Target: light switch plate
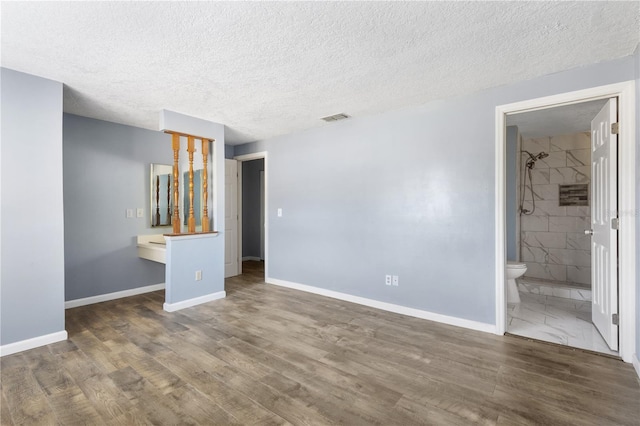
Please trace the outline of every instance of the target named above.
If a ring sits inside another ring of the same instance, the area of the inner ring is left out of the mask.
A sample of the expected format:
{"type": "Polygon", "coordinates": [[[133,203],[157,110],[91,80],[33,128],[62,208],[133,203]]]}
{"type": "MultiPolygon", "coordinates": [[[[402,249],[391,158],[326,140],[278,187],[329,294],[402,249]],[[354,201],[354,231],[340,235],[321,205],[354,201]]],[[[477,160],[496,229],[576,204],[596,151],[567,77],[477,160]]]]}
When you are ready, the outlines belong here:
{"type": "Polygon", "coordinates": [[[125,215],[126,213],[126,218],[131,218],[135,217],[133,216],[134,212],[133,214],[133,209],[126,209],[125,215]]]}
{"type": "Polygon", "coordinates": [[[144,209],[142,208],[137,208],[136,214],[137,218],[143,218],[144,216],[144,209]]]}
{"type": "Polygon", "coordinates": [[[278,217],[282,217],[283,213],[282,208],[278,208],[277,211],[277,215],[278,217]]]}

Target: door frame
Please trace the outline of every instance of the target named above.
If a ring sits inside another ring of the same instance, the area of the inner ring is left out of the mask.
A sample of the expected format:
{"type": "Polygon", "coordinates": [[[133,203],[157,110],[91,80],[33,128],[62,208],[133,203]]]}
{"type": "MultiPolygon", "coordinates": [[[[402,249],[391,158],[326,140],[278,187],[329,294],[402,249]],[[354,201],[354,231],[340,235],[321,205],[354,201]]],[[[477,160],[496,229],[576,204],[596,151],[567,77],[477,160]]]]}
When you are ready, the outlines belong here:
{"type": "MultiPolygon", "coordinates": [[[[238,257],[236,256],[236,264],[237,266],[235,270],[236,274],[227,276],[226,263],[226,247],[227,231],[226,212],[229,207],[225,205],[225,230],[224,228],[225,236],[225,266],[224,271],[225,279],[241,274],[241,264],[238,257]]],[[[236,189],[236,216],[238,216],[238,210],[237,212],[238,205],[237,198],[238,190],[237,192],[238,180],[238,161],[232,158],[224,158],[225,164],[225,201],[226,203],[227,177],[227,161],[234,162],[236,170],[236,183],[235,181],[236,189]]],[[[237,233],[239,224],[237,220],[236,227],[236,235],[237,233]]],[[[238,254],[237,240],[236,242],[236,255],[238,254]]]]}
{"type": "Polygon", "coordinates": [[[618,98],[618,119],[620,126],[618,137],[618,214],[620,223],[618,260],[619,268],[619,354],[623,361],[632,363],[636,345],[636,225],[635,221],[636,199],[636,182],[635,81],[631,80],[623,82],[496,106],[495,119],[495,260],[496,291],[495,295],[496,317],[496,334],[503,335],[506,331],[505,265],[506,261],[506,180],[506,114],[527,112],[588,101],[616,97],[618,98]]]}
{"type": "Polygon", "coordinates": [[[268,276],[268,244],[269,240],[268,225],[268,153],[265,151],[235,156],[234,159],[238,161],[239,168],[238,169],[238,253],[239,271],[242,275],[242,187],[242,168],[244,162],[260,159],[264,159],[264,217],[264,256],[265,278],[268,276]]]}

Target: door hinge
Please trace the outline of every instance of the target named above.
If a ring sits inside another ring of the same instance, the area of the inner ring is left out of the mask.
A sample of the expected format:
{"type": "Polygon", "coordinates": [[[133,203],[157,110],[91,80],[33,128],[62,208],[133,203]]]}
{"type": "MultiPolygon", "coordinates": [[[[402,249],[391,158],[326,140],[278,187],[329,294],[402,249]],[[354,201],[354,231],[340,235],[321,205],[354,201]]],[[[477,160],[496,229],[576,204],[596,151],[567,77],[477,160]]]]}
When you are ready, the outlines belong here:
{"type": "Polygon", "coordinates": [[[612,314],[612,324],[615,325],[619,325],[619,315],[617,313],[613,313],[615,314],[612,314]]]}
{"type": "Polygon", "coordinates": [[[616,122],[611,124],[611,133],[614,134],[618,134],[619,132],[619,123],[616,122]]]}
{"type": "Polygon", "coordinates": [[[619,219],[617,218],[612,218],[611,221],[611,229],[618,230],[619,230],[619,219]]]}

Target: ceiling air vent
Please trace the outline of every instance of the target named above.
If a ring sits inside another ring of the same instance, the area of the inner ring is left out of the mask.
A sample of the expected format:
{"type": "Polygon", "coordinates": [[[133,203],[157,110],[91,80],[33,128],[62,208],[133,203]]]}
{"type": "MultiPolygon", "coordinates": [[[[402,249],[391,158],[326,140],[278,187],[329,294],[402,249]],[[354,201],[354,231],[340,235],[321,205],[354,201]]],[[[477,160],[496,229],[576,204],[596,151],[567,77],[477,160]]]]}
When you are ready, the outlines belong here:
{"type": "Polygon", "coordinates": [[[338,113],[340,114],[330,115],[332,116],[323,117],[322,120],[329,122],[341,120],[345,119],[350,118],[350,116],[344,113],[338,113]]]}

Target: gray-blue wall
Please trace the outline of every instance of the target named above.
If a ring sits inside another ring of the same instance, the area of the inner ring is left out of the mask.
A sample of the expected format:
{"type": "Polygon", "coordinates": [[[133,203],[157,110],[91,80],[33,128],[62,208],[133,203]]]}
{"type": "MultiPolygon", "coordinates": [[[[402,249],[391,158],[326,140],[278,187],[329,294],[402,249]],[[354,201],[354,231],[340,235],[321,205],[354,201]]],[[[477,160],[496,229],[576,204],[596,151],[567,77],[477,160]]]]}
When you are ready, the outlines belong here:
{"type": "Polygon", "coordinates": [[[53,333],[64,332],[64,264],[62,128],[62,83],[2,68],[1,75],[1,202],[0,309],[0,344],[4,345],[53,333]]]}
{"type": "Polygon", "coordinates": [[[517,181],[516,167],[518,159],[517,148],[518,130],[517,126],[508,126],[506,129],[506,216],[507,260],[518,260],[518,252],[516,227],[518,212],[517,187],[518,179],[517,181]]]}
{"type": "Polygon", "coordinates": [[[224,262],[217,259],[224,259],[221,248],[224,244],[224,237],[220,234],[204,238],[197,238],[183,237],[171,238],[167,240],[166,291],[165,295],[166,303],[174,304],[224,291],[224,262]],[[195,271],[201,271],[201,280],[195,281],[195,271]]]}
{"type": "Polygon", "coordinates": [[[634,57],[628,57],[484,91],[470,96],[434,102],[422,106],[370,117],[354,118],[307,131],[235,147],[236,155],[262,151],[268,151],[269,255],[267,260],[270,277],[489,324],[495,324],[495,222],[494,211],[495,189],[495,107],[502,104],[634,79],[634,57]],[[399,287],[385,286],[384,274],[399,275],[399,287]],[[284,209],[282,218],[275,215],[278,208],[284,209]]]}
{"type": "Polygon", "coordinates": [[[225,145],[224,147],[225,159],[233,159],[234,157],[234,153],[235,149],[233,145],[225,145]]]}
{"type": "Polygon", "coordinates": [[[264,170],[264,159],[258,159],[241,163],[242,165],[242,257],[261,257],[261,252],[260,229],[261,225],[260,218],[260,172],[264,170]]]}
{"type": "Polygon", "coordinates": [[[170,232],[170,228],[150,228],[150,163],[172,164],[173,160],[170,137],[164,133],[72,115],[64,114],[64,175],[65,273],[66,277],[65,300],[72,300],[166,282],[164,280],[165,265],[138,258],[136,244],[136,235],[170,232]],[[126,218],[125,211],[130,208],[135,210],[140,207],[144,209],[144,218],[126,218]]]}

